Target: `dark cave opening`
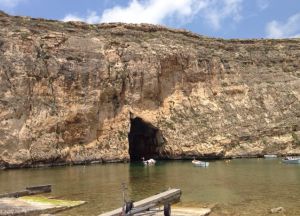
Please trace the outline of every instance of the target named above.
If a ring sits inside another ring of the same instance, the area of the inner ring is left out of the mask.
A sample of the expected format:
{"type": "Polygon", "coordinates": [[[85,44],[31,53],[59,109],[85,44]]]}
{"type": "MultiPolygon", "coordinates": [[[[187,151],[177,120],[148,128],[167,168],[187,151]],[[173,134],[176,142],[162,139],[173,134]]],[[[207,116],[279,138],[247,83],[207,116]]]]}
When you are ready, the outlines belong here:
{"type": "Polygon", "coordinates": [[[160,149],[163,144],[165,140],[161,132],[158,128],[154,126],[150,123],[145,121],[139,117],[134,117],[131,113],[130,121],[131,125],[130,126],[130,131],[128,135],[129,145],[129,153],[131,161],[141,161],[143,156],[146,160],[152,158],[156,159],[160,157],[160,149]]]}

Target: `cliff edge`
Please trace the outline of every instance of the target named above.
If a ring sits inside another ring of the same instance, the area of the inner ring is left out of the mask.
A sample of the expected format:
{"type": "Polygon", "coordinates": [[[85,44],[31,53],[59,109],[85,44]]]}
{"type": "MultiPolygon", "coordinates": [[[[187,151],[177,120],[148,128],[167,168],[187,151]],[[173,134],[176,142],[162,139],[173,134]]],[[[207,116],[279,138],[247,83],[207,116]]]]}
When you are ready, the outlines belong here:
{"type": "Polygon", "coordinates": [[[144,24],[136,25],[116,23],[93,25],[77,22],[63,22],[23,17],[13,17],[0,12],[0,168],[35,166],[49,164],[71,164],[95,162],[138,160],[143,156],[148,157],[178,159],[176,158],[207,157],[222,158],[255,156],[268,153],[283,154],[300,154],[300,39],[264,40],[227,40],[204,37],[182,30],[169,29],[164,27],[144,24]]]}

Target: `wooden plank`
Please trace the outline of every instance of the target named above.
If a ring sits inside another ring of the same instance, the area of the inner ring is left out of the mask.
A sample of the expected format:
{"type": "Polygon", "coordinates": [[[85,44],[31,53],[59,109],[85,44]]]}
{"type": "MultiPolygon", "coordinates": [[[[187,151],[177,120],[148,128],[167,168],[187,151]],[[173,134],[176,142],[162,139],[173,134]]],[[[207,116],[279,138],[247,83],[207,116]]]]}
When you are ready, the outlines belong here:
{"type": "MultiPolygon", "coordinates": [[[[134,209],[131,211],[137,214],[136,209],[140,209],[142,211],[146,211],[143,209],[147,209],[149,205],[150,206],[153,207],[162,205],[166,203],[170,203],[170,204],[180,201],[181,191],[180,189],[171,189],[164,192],[158,194],[139,201],[133,203],[134,209]]],[[[122,208],[119,208],[112,211],[98,215],[101,216],[119,216],[122,212],[122,208]]]]}
{"type": "Polygon", "coordinates": [[[165,203],[167,201],[172,203],[173,198],[175,202],[176,202],[180,201],[177,199],[180,198],[181,194],[181,190],[179,189],[171,189],[153,196],[147,198],[140,201],[134,203],[134,207],[141,207],[151,203],[156,203],[156,205],[161,205],[165,203]]]}
{"type": "Polygon", "coordinates": [[[46,193],[50,193],[52,189],[51,190],[52,185],[40,185],[36,186],[26,187],[26,190],[30,191],[31,194],[46,193]]]}
{"type": "Polygon", "coordinates": [[[156,204],[154,203],[141,207],[137,208],[133,208],[130,212],[126,213],[129,215],[132,215],[146,211],[155,207],[156,207],[156,204]]]}
{"type": "Polygon", "coordinates": [[[0,198],[13,197],[17,198],[18,197],[26,196],[30,195],[30,192],[28,190],[24,190],[22,191],[14,192],[2,194],[0,194],[0,198]]]}
{"type": "Polygon", "coordinates": [[[50,185],[42,185],[34,186],[26,187],[26,190],[36,190],[43,191],[47,191],[51,192],[51,189],[52,185],[48,184],[50,185]]]}
{"type": "Polygon", "coordinates": [[[15,192],[8,193],[2,194],[0,194],[0,198],[10,197],[14,197],[16,198],[24,196],[33,195],[44,193],[48,193],[51,192],[51,185],[39,185],[41,186],[36,186],[26,187],[26,190],[15,192]]]}

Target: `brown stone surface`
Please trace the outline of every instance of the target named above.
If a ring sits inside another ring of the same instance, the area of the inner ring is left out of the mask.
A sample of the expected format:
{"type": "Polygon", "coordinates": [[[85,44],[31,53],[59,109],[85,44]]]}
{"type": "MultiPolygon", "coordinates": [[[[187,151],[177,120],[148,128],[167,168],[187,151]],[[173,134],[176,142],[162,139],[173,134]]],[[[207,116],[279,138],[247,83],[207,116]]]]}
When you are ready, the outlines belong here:
{"type": "Polygon", "coordinates": [[[66,201],[62,200],[50,199],[43,197],[27,197],[23,198],[1,198],[0,201],[0,216],[12,216],[17,215],[28,216],[39,215],[43,213],[54,213],[72,208],[85,204],[85,202],[83,201],[66,201]]]}
{"type": "Polygon", "coordinates": [[[12,17],[0,12],[0,168],[47,165],[56,164],[113,161],[125,161],[129,159],[128,149],[129,111],[149,122],[159,129],[165,139],[157,151],[161,157],[174,158],[190,158],[195,155],[210,157],[255,156],[267,153],[284,154],[300,154],[300,120],[300,39],[266,40],[226,40],[203,37],[186,31],[169,29],[160,26],[146,25],[112,24],[89,25],[78,22],[62,22],[21,17],[12,17]]]}

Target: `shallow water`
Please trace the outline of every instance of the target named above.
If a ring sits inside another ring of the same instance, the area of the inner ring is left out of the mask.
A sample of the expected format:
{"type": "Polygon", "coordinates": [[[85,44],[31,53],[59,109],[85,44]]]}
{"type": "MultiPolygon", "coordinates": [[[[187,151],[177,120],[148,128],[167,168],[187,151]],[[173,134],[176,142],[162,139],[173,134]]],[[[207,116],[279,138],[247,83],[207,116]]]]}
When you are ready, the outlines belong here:
{"type": "Polygon", "coordinates": [[[30,185],[53,184],[53,191],[50,195],[57,198],[89,201],[86,205],[59,214],[63,216],[70,215],[97,215],[101,213],[122,206],[121,182],[127,183],[129,197],[133,200],[139,200],[157,193],[170,187],[182,189],[181,206],[193,207],[198,206],[215,206],[213,215],[268,215],[270,209],[281,206],[285,208],[285,215],[300,216],[300,165],[283,164],[280,159],[236,159],[229,161],[211,161],[209,168],[194,167],[190,161],[158,162],[157,166],[145,167],[140,164],[104,164],[84,166],[61,167],[37,169],[10,170],[0,171],[0,193],[15,191],[30,185]]]}

